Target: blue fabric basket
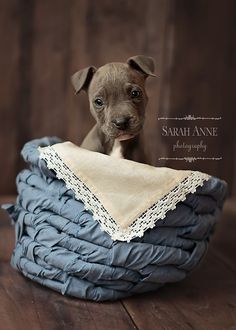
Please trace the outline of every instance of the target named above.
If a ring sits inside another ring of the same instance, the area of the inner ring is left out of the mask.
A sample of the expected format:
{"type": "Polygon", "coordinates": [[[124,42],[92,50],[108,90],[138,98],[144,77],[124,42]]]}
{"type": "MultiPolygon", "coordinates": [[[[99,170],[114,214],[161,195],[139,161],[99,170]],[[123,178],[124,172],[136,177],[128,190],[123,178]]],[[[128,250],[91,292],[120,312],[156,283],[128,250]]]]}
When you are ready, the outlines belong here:
{"type": "Polygon", "coordinates": [[[26,162],[30,164],[29,169],[22,170],[17,177],[18,196],[15,205],[4,205],[15,223],[16,239],[16,244],[11,261],[13,267],[32,280],[66,295],[98,301],[114,300],[135,294],[155,290],[167,283],[180,281],[186,277],[188,273],[195,269],[206,253],[210,237],[213,232],[218,221],[226,194],[227,183],[212,176],[208,181],[193,194],[188,194],[185,201],[178,203],[176,209],[172,211],[168,211],[164,219],[157,221],[155,227],[146,231],[143,237],[134,239],[129,242],[113,241],[107,233],[101,230],[99,223],[93,219],[92,214],[84,208],[83,203],[75,199],[74,194],[71,190],[67,189],[63,181],[57,179],[54,173],[47,168],[45,162],[39,158],[38,146],[46,146],[61,142],[57,137],[34,140],[27,143],[22,150],[22,154],[26,162]]]}

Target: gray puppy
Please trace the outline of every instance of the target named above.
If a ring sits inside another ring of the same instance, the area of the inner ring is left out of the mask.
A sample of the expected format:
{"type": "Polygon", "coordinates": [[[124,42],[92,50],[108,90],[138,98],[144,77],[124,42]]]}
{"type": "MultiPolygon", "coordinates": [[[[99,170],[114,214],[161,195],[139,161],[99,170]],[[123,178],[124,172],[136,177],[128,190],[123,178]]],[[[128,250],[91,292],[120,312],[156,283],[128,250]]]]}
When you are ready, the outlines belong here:
{"type": "Polygon", "coordinates": [[[128,58],[127,63],[120,63],[116,62],[106,64],[98,69],[92,66],[88,67],[77,72],[72,76],[72,82],[77,94],[82,90],[86,90],[88,94],[91,112],[96,121],[96,125],[92,129],[85,138],[80,146],[86,149],[103,153],[117,157],[125,158],[144,163],[148,163],[144,150],[143,141],[141,137],[140,132],[143,126],[145,117],[145,110],[148,99],[145,89],[145,81],[148,76],[155,76],[154,71],[154,60],[150,57],[139,55],[128,58]]]}

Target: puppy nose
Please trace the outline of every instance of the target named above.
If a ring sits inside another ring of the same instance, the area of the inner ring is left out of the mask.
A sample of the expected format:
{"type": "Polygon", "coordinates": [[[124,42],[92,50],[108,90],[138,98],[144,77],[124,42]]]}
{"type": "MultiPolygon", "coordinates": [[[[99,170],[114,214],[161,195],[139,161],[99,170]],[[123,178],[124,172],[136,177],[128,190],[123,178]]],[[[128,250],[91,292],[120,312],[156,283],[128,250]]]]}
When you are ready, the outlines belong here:
{"type": "Polygon", "coordinates": [[[120,117],[122,118],[118,118],[114,119],[111,121],[114,126],[118,129],[121,130],[125,130],[128,126],[130,118],[128,117],[120,117]]]}

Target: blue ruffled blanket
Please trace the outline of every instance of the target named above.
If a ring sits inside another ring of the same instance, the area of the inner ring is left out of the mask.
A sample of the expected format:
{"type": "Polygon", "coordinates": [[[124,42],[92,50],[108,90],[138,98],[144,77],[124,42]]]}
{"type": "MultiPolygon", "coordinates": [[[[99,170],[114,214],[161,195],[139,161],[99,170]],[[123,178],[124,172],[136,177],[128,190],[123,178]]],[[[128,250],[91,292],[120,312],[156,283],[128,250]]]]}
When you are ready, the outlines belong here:
{"type": "Polygon", "coordinates": [[[102,231],[99,222],[94,220],[91,212],[85,209],[84,204],[75,198],[73,191],[67,188],[64,182],[56,178],[55,173],[47,168],[46,163],[39,158],[38,146],[49,146],[61,141],[57,138],[43,138],[26,143],[22,151],[22,155],[30,167],[19,173],[17,180],[18,197],[15,205],[4,205],[15,223],[16,235],[16,245],[11,260],[12,266],[34,281],[67,295],[99,301],[104,300],[114,300],[134,294],[157,289],[166,283],[178,281],[184,279],[189,272],[195,268],[206,252],[210,237],[219,218],[220,213],[226,194],[226,183],[213,176],[192,194],[188,194],[186,200],[179,202],[174,210],[168,211],[164,219],[157,221],[154,228],[146,230],[143,237],[132,239],[129,243],[112,240],[108,233],[102,231]]]}

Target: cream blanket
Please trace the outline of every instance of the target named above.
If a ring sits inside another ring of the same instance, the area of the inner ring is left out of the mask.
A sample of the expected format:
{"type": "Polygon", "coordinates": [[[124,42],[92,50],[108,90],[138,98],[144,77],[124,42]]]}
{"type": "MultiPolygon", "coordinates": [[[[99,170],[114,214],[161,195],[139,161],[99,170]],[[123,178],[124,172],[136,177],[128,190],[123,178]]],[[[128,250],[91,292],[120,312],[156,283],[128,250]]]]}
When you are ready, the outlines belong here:
{"type": "Polygon", "coordinates": [[[65,142],[46,147],[39,148],[40,158],[46,161],[48,168],[53,169],[58,177],[66,183],[67,187],[73,190],[77,199],[82,200],[86,207],[92,212],[95,219],[100,223],[103,230],[110,234],[113,239],[129,241],[135,237],[143,235],[144,231],[155,226],[156,221],[164,218],[167,211],[175,208],[177,203],[184,200],[188,193],[195,193],[197,186],[202,186],[204,181],[209,179],[208,175],[197,171],[181,170],[176,170],[164,167],[155,167],[123,159],[117,159],[107,155],[86,150],[77,146],[70,142],[65,142]]]}

